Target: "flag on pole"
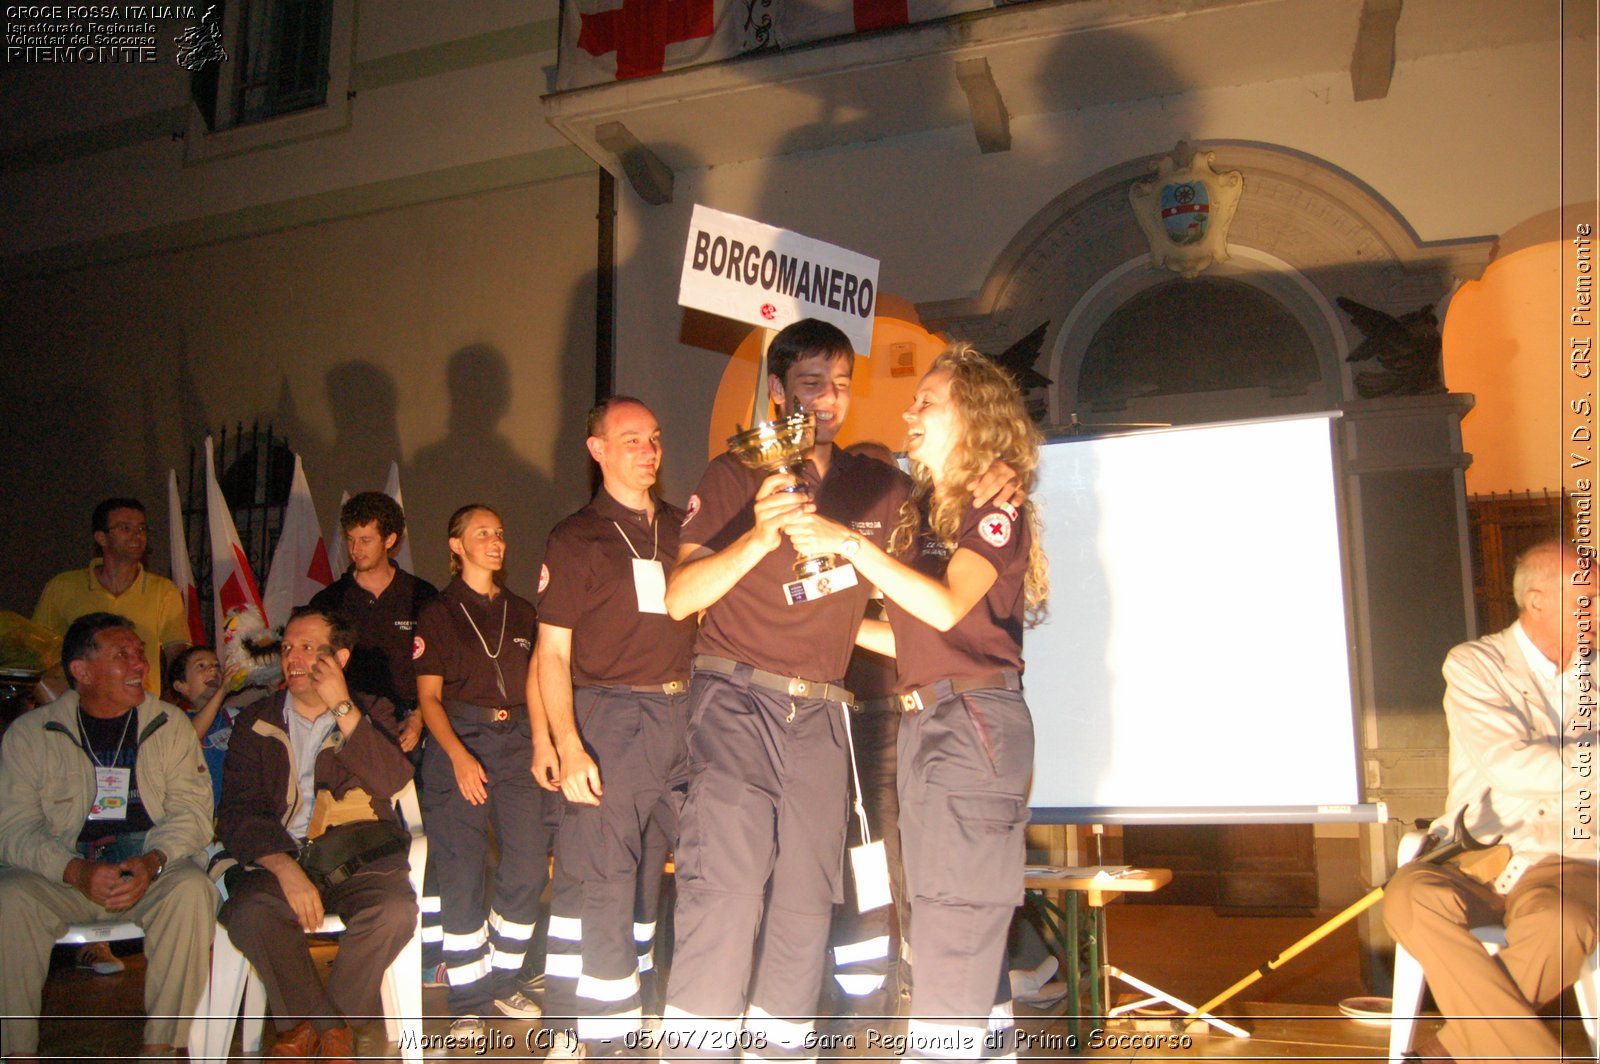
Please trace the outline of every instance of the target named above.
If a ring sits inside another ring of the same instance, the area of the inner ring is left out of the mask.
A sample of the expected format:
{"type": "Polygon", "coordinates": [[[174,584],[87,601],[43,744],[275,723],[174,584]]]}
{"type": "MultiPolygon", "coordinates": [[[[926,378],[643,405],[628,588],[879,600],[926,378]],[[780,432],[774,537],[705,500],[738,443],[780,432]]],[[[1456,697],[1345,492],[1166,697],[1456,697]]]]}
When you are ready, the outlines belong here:
{"type": "Polygon", "coordinates": [[[207,513],[211,552],[215,639],[214,646],[222,662],[224,675],[235,691],[248,684],[271,683],[280,666],[275,656],[261,659],[261,652],[269,655],[276,642],[267,626],[258,587],[235,527],[228,504],[217,480],[212,439],[206,438],[207,513]]]}
{"type": "Polygon", "coordinates": [[[207,643],[198,592],[188,551],[182,509],[175,470],[169,470],[168,489],[168,516],[171,575],[184,604],[191,645],[203,645],[207,643]]]}
{"type": "MultiPolygon", "coordinates": [[[[398,465],[397,461],[392,460],[385,491],[400,507],[403,513],[405,508],[401,491],[398,465]]],[[[394,559],[397,565],[409,573],[414,573],[409,535],[403,535],[401,539],[394,559]]]]}
{"type": "Polygon", "coordinates": [[[346,490],[341,493],[339,509],[332,534],[327,541],[329,545],[328,554],[330,569],[335,578],[342,576],[349,567],[349,559],[341,520],[344,507],[351,497],[351,493],[346,490]]]}
{"type": "Polygon", "coordinates": [[[278,542],[269,568],[263,603],[268,626],[283,626],[295,607],[307,603],[315,593],[333,582],[333,576],[300,455],[296,454],[291,489],[278,542]]]}

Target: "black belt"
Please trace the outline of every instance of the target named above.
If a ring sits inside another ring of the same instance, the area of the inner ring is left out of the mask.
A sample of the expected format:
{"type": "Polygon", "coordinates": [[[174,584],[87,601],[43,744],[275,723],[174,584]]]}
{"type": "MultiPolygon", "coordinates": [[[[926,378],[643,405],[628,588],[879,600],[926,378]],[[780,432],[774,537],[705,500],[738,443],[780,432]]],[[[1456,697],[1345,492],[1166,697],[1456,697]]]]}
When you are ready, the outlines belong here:
{"type": "Polygon", "coordinates": [[[901,713],[901,700],[899,696],[890,695],[880,697],[859,699],[852,707],[863,713],[901,713]]]}
{"type": "Polygon", "coordinates": [[[482,706],[460,701],[449,701],[445,705],[448,716],[478,723],[502,724],[526,716],[526,706],[482,706]]]}
{"type": "Polygon", "coordinates": [[[592,685],[605,690],[627,691],[631,693],[676,695],[685,693],[688,689],[689,680],[672,680],[664,683],[637,685],[618,684],[614,685],[592,685]]]}
{"type": "Polygon", "coordinates": [[[988,689],[1021,690],[1021,677],[1015,670],[1007,669],[980,677],[945,680],[918,688],[897,697],[901,710],[907,713],[914,713],[934,705],[946,698],[978,690],[988,689]]]}
{"type": "Polygon", "coordinates": [[[737,679],[743,679],[750,684],[794,697],[819,699],[849,704],[854,701],[852,694],[840,685],[781,675],[716,656],[698,655],[693,659],[693,668],[697,671],[711,672],[737,679]]]}

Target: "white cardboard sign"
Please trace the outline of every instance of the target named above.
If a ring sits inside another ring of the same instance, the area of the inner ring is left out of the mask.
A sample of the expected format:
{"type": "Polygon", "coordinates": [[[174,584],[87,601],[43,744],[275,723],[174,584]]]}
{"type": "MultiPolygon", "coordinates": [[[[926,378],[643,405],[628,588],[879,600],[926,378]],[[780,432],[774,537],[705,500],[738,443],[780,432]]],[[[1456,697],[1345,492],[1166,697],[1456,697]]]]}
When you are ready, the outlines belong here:
{"type": "Polygon", "coordinates": [[[822,241],[696,204],[693,211],[680,281],[679,304],[761,327],[778,329],[809,316],[832,323],[845,333],[857,353],[869,356],[877,291],[879,261],[822,241]]]}

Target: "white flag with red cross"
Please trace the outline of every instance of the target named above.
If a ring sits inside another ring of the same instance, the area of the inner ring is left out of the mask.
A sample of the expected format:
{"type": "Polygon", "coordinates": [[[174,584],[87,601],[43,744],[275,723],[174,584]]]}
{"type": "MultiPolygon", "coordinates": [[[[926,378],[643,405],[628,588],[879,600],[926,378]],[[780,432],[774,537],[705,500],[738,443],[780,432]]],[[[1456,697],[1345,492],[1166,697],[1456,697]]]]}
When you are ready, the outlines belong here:
{"type": "MultiPolygon", "coordinates": [[[[400,483],[398,461],[392,461],[384,491],[400,506],[403,514],[405,508],[400,483]]],[[[407,572],[414,572],[409,534],[402,534],[394,558],[395,563],[407,572]]]]}
{"type": "Polygon", "coordinates": [[[212,439],[206,441],[207,513],[211,554],[215,639],[214,647],[221,661],[226,682],[235,690],[249,684],[270,682],[279,667],[275,659],[257,660],[259,650],[267,650],[277,643],[267,626],[259,589],[236,529],[229,505],[217,480],[212,439]]]}
{"type": "Polygon", "coordinates": [[[171,576],[183,601],[191,645],[199,646],[207,644],[198,591],[187,546],[183,514],[175,470],[169,470],[168,489],[168,520],[171,576]]]}
{"type": "Polygon", "coordinates": [[[775,6],[775,43],[780,47],[902,26],[995,7],[997,0],[783,0],[775,6]]]}
{"type": "Polygon", "coordinates": [[[968,12],[992,9],[999,0],[563,0],[557,81],[557,91],[652,75],[675,69],[719,61],[748,52],[897,27],[968,12]]]}
{"type": "Polygon", "coordinates": [[[747,28],[749,0],[563,0],[557,83],[558,92],[616,80],[626,80],[729,58],[760,45],[747,28]]]}
{"type": "Polygon", "coordinates": [[[290,494],[284,513],[282,527],[269,569],[263,602],[266,622],[270,625],[283,626],[296,606],[306,604],[315,593],[332,583],[334,579],[300,455],[296,454],[290,494]]]}

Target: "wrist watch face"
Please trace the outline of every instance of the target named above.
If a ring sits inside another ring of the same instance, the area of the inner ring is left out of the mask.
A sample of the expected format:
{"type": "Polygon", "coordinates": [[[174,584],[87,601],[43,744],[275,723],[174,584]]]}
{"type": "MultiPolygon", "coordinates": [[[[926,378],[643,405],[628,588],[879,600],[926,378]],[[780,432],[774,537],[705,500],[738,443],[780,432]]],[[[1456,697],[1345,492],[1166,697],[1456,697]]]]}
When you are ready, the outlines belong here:
{"type": "Polygon", "coordinates": [[[855,557],[861,545],[861,541],[856,535],[851,535],[841,544],[838,553],[847,559],[855,557]]]}
{"type": "Polygon", "coordinates": [[[335,717],[342,717],[346,715],[354,708],[353,703],[348,700],[344,700],[334,706],[332,712],[335,717]]]}

